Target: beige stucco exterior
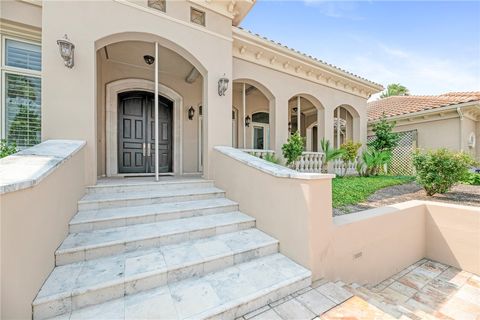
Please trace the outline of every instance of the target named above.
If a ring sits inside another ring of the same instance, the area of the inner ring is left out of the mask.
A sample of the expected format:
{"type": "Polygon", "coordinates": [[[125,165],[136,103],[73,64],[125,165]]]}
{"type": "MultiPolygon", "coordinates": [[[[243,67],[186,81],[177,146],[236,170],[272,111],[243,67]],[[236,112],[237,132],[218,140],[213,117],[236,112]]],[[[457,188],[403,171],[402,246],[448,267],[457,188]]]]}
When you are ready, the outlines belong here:
{"type": "MultiPolygon", "coordinates": [[[[472,102],[435,109],[422,112],[409,114],[388,118],[389,121],[395,121],[396,125],[394,129],[395,132],[400,132],[417,130],[417,147],[426,150],[445,148],[455,151],[462,151],[470,155],[478,161],[480,158],[480,150],[478,141],[480,137],[480,105],[476,102],[472,102]],[[476,141],[474,145],[468,143],[473,135],[476,141]]],[[[368,136],[373,135],[372,126],[375,121],[371,121],[368,126],[368,136]]]]}

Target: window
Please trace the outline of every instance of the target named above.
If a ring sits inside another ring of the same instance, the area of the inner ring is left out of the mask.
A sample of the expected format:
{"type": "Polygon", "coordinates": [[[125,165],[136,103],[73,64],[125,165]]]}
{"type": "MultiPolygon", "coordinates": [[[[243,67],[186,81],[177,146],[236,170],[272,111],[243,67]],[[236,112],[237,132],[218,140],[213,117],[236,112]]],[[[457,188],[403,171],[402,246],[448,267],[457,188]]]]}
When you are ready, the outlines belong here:
{"type": "Polygon", "coordinates": [[[193,8],[191,8],[191,22],[204,26],[205,26],[205,12],[203,12],[197,9],[193,8]]]}
{"type": "Polygon", "coordinates": [[[1,74],[4,95],[2,98],[2,111],[1,132],[2,138],[14,143],[20,148],[34,145],[40,143],[41,139],[41,79],[40,75],[41,67],[41,47],[37,44],[9,38],[3,38],[4,49],[1,74]]]}
{"type": "Polygon", "coordinates": [[[164,12],[166,12],[166,1],[164,0],[148,0],[148,7],[150,7],[157,10],[164,12]]]}

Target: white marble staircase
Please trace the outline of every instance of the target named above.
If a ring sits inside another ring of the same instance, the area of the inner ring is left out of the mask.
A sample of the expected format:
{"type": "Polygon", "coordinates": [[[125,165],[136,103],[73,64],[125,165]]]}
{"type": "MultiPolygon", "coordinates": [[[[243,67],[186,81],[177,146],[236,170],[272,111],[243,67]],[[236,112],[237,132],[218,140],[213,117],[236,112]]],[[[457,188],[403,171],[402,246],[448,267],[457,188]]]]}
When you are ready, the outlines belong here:
{"type": "Polygon", "coordinates": [[[137,180],[127,183],[120,180],[89,187],[86,194],[78,203],[78,212],[70,222],[70,232],[55,254],[56,266],[44,284],[33,303],[33,319],[81,319],[233,319],[306,287],[311,284],[311,272],[279,253],[279,242],[256,228],[253,218],[238,211],[238,204],[225,198],[225,192],[214,187],[213,182],[200,179],[166,180],[160,183],[137,180]]]}

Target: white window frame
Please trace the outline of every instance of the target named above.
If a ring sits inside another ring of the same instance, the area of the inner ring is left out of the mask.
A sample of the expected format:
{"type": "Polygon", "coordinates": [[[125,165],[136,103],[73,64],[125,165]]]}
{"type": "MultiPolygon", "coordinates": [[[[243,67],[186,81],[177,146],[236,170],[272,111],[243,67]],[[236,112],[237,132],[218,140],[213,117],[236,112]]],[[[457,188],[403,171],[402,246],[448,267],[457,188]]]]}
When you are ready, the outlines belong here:
{"type": "MultiPolygon", "coordinates": [[[[9,40],[21,42],[34,45],[39,46],[42,54],[42,58],[43,60],[43,55],[41,42],[38,42],[18,37],[15,37],[1,34],[0,49],[1,56],[0,67],[0,89],[0,124],[1,128],[0,133],[0,139],[6,139],[6,103],[5,99],[6,93],[6,74],[13,74],[39,78],[40,82],[41,88],[43,87],[42,80],[42,71],[39,71],[26,69],[8,66],[6,64],[6,41],[9,40]]],[[[42,98],[41,109],[43,104],[43,99],[42,98]]]]}

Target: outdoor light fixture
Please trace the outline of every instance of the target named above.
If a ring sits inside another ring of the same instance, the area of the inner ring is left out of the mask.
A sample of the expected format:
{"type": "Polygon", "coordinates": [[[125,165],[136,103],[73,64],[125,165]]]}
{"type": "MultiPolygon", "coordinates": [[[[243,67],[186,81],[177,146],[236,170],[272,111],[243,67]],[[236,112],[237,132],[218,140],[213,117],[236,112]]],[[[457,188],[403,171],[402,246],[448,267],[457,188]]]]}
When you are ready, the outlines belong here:
{"type": "Polygon", "coordinates": [[[288,122],[288,132],[291,132],[292,128],[292,123],[290,122],[288,122]]]}
{"type": "Polygon", "coordinates": [[[144,55],[143,57],[146,64],[148,65],[152,65],[154,63],[155,59],[153,56],[148,55],[144,55]]]}
{"type": "Polygon", "coordinates": [[[192,105],[188,110],[188,118],[189,120],[193,120],[195,112],[195,110],[192,105]]]}
{"type": "Polygon", "coordinates": [[[64,61],[64,65],[69,68],[72,68],[74,65],[74,50],[75,46],[74,45],[68,38],[66,34],[65,34],[64,38],[59,40],[57,40],[57,45],[59,46],[60,54],[64,61]]]}
{"type": "Polygon", "coordinates": [[[218,84],[218,92],[219,96],[224,96],[226,91],[227,91],[228,87],[229,79],[223,77],[219,79],[218,84]]]}
{"type": "Polygon", "coordinates": [[[250,125],[250,120],[251,120],[250,116],[246,116],[245,121],[245,127],[249,127],[250,125]]]}

